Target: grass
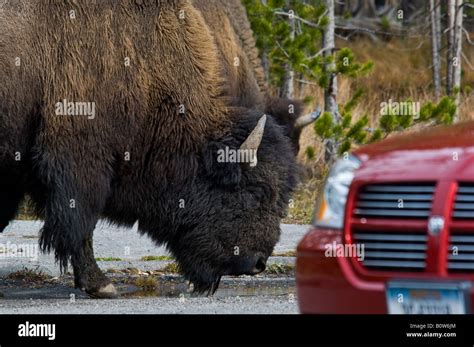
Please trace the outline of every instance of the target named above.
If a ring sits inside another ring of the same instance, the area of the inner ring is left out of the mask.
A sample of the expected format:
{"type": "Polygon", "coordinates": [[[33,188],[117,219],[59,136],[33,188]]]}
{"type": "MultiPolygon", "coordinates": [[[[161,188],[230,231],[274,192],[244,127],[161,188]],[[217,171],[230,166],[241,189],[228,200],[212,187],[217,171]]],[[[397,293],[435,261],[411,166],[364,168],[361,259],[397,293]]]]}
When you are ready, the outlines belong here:
{"type": "Polygon", "coordinates": [[[283,264],[275,263],[270,265],[266,268],[265,273],[275,275],[286,275],[291,274],[294,272],[295,266],[290,264],[283,264]]]}
{"type": "Polygon", "coordinates": [[[144,256],[139,260],[144,261],[170,261],[174,259],[173,257],[163,255],[157,256],[153,256],[149,255],[151,256],[144,256]]]}
{"type": "Polygon", "coordinates": [[[36,282],[48,280],[52,277],[40,270],[24,268],[24,269],[11,273],[7,276],[8,279],[15,280],[20,280],[26,282],[36,282]]]}
{"type": "Polygon", "coordinates": [[[271,255],[274,257],[296,257],[296,251],[289,251],[285,252],[283,252],[277,253],[275,252],[271,255]]]}
{"type": "Polygon", "coordinates": [[[324,164],[311,162],[307,163],[303,162],[306,167],[304,175],[301,182],[293,194],[288,210],[288,215],[283,221],[283,223],[294,224],[310,224],[313,218],[315,203],[324,180],[327,170],[324,164]]]}
{"type": "Polygon", "coordinates": [[[165,273],[179,273],[181,272],[178,264],[174,262],[167,265],[160,270],[161,271],[165,273]]]}
{"type": "Polygon", "coordinates": [[[146,276],[148,277],[140,277],[135,280],[134,285],[142,289],[143,290],[147,290],[147,291],[156,289],[158,283],[156,279],[155,278],[151,276],[146,276]]]}
{"type": "Polygon", "coordinates": [[[99,257],[101,258],[96,258],[96,261],[122,261],[122,259],[121,258],[113,257],[99,257]]]}

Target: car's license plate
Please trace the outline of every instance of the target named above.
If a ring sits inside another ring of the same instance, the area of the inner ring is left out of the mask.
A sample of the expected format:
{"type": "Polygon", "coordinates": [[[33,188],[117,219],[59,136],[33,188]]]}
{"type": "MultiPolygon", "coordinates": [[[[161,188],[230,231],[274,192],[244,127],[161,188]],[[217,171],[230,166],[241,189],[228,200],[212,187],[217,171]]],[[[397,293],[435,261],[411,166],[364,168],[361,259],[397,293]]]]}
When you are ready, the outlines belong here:
{"type": "Polygon", "coordinates": [[[401,281],[397,282],[391,282],[387,284],[386,294],[388,310],[389,314],[463,314],[468,313],[467,304],[467,285],[464,283],[442,283],[420,282],[408,282],[401,281]]]}

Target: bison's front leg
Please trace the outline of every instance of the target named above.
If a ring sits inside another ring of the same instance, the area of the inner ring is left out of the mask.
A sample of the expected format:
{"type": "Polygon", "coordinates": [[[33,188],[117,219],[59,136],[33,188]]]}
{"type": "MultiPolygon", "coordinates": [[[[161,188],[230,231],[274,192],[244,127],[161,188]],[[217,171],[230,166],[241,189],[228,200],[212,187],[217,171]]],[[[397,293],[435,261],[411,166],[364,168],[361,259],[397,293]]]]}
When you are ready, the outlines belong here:
{"type": "Polygon", "coordinates": [[[77,254],[72,256],[71,260],[74,272],[75,287],[85,291],[92,296],[102,298],[112,298],[118,295],[112,283],[106,277],[99,268],[94,257],[92,244],[92,238],[89,238],[84,241],[83,250],[82,254],[77,254]]]}
{"type": "Polygon", "coordinates": [[[74,156],[78,151],[76,147],[76,151],[71,149],[63,155],[45,153],[40,157],[37,165],[38,169],[38,176],[43,186],[44,191],[38,196],[43,197],[45,223],[41,231],[40,244],[42,250],[48,252],[54,250],[56,259],[59,263],[63,272],[71,262],[74,270],[75,286],[95,297],[116,297],[116,291],[111,283],[100,270],[94,258],[92,243],[94,229],[109,193],[111,172],[103,165],[106,161],[92,151],[75,160],[74,156]]]}

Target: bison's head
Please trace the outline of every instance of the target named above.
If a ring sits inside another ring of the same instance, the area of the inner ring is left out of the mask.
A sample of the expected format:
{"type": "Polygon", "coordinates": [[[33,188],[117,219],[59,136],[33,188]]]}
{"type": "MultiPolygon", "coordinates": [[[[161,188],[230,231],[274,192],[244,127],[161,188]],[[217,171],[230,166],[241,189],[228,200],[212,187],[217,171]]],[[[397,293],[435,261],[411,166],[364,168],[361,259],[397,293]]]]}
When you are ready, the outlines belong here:
{"type": "Polygon", "coordinates": [[[181,226],[169,243],[169,247],[176,257],[184,274],[194,285],[196,291],[213,293],[217,288],[222,275],[253,275],[264,271],[266,262],[279,238],[281,218],[285,216],[290,195],[296,184],[297,168],[291,144],[282,127],[270,117],[249,113],[235,118],[231,133],[225,138],[212,140],[204,148],[201,156],[199,173],[187,189],[186,207],[181,210],[178,220],[181,226]]]}

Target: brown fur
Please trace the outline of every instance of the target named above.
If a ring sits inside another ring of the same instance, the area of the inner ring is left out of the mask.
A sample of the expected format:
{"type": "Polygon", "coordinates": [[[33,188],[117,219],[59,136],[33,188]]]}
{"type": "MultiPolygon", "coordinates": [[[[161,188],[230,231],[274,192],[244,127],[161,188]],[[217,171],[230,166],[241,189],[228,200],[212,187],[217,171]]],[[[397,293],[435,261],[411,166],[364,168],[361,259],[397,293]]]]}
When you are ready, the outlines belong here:
{"type": "Polygon", "coordinates": [[[262,64],[253,34],[250,23],[247,16],[247,13],[241,1],[242,0],[227,0],[223,1],[218,1],[229,19],[236,34],[240,41],[242,49],[246,56],[249,63],[250,63],[253,70],[255,79],[259,87],[260,91],[265,95],[268,91],[268,87],[266,82],[262,64]]]}
{"type": "Polygon", "coordinates": [[[251,27],[245,9],[240,0],[193,0],[193,4],[202,14],[210,30],[220,54],[228,87],[229,93],[235,97],[235,104],[247,107],[251,105],[270,115],[284,128],[287,135],[291,139],[296,155],[299,150],[299,140],[302,130],[295,127],[296,120],[302,114],[303,104],[298,101],[271,97],[268,93],[268,87],[266,83],[262,66],[251,27]],[[289,105],[293,105],[294,113],[290,113],[289,105]],[[239,62],[238,66],[233,65],[237,57],[239,62]]]}
{"type": "MultiPolygon", "coordinates": [[[[194,6],[200,11],[208,26],[216,44],[224,71],[225,79],[229,94],[235,97],[234,103],[241,106],[258,106],[263,110],[263,96],[257,81],[253,63],[250,59],[239,37],[235,21],[235,16],[239,13],[233,11],[236,2],[232,1],[208,0],[193,0],[194,6]]],[[[239,7],[238,10],[246,11],[239,7]]]]}

